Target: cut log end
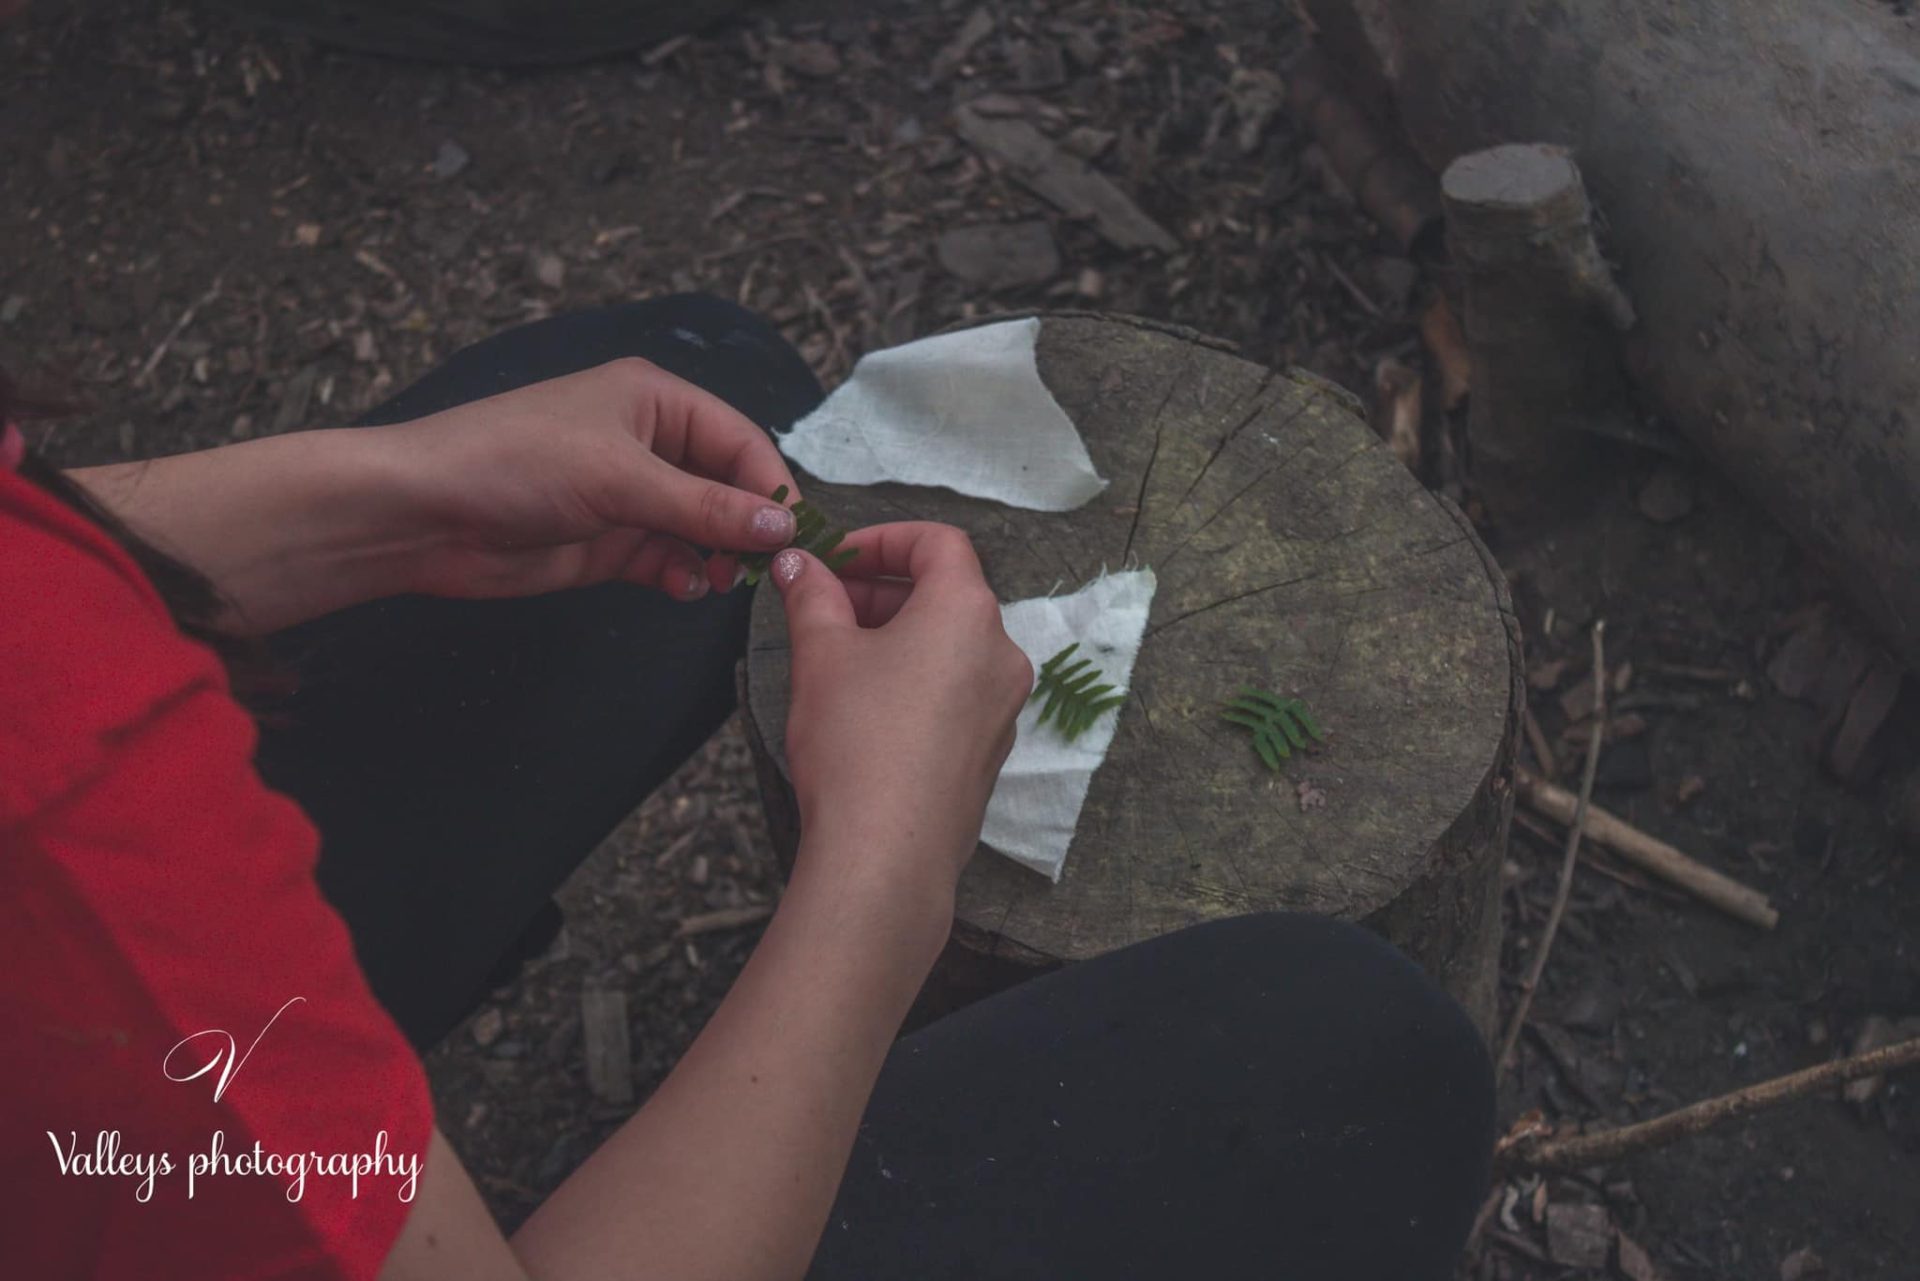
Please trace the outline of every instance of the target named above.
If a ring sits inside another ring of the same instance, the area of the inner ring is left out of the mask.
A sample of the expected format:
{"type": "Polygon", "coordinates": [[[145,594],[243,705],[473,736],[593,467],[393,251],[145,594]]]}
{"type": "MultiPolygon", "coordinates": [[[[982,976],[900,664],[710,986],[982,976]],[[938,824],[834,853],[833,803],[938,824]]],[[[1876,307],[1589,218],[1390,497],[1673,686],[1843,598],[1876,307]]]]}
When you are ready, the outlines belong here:
{"type": "MultiPolygon", "coordinates": [[[[983,850],[960,884],[953,945],[934,985],[991,986],[1206,921],[1279,909],[1316,911],[1367,924],[1423,965],[1486,1026],[1491,1020],[1498,948],[1498,872],[1512,800],[1510,780],[1520,697],[1518,642],[1503,581],[1462,514],[1428,495],[1358,417],[1348,398],[1314,379],[1265,370],[1190,334],[1121,317],[1043,316],[1037,356],[1042,379],[1079,430],[1108,490],[1073,513],[1025,512],[931,488],[808,486],[847,525],[906,519],[940,520],[969,529],[993,589],[1005,602],[1046,595],[1131,560],[1154,570],[1160,583],[1112,746],[1092,781],[1059,884],[983,850]],[[1219,706],[1245,683],[1303,699],[1328,736],[1271,776],[1242,736],[1221,732],[1219,706]]],[[[755,603],[745,705],[775,847],[790,856],[799,839],[784,753],[790,663],[780,602],[766,593],[755,603]]]]}
{"type": "Polygon", "coordinates": [[[1442,194],[1446,200],[1499,213],[1529,214],[1571,200],[1584,208],[1585,196],[1579,171],[1565,150],[1545,144],[1509,144],[1465,155],[1452,162],[1442,174],[1442,194]]]}

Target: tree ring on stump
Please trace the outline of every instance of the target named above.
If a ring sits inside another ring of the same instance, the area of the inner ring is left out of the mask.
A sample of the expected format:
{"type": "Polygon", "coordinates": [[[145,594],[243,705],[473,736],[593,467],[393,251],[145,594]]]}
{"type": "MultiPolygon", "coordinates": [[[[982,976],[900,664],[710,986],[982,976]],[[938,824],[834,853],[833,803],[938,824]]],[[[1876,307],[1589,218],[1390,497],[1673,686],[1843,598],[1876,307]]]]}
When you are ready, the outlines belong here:
{"type": "MultiPolygon", "coordinates": [[[[1522,698],[1518,634],[1504,580],[1462,513],[1426,492],[1363,424],[1348,393],[1303,372],[1271,372],[1189,332],[1121,317],[1049,313],[1043,319],[1037,355],[1041,377],[1079,430],[1108,489],[1073,513],[1034,513],[927,487],[806,484],[805,493],[844,528],[911,519],[949,522],[967,530],[1003,602],[1077,589],[1105,569],[1152,567],[1159,588],[1110,751],[1094,777],[1059,884],[983,849],[960,881],[954,941],[935,980],[977,990],[1208,920],[1282,908],[1364,922],[1410,954],[1489,1027],[1499,943],[1498,876],[1511,812],[1513,747],[1522,698]],[[1302,698],[1328,737],[1272,774],[1220,709],[1244,684],[1302,698]]],[[[755,602],[742,697],[775,848],[790,865],[799,835],[784,753],[790,654],[780,599],[767,590],[755,602]]]]}

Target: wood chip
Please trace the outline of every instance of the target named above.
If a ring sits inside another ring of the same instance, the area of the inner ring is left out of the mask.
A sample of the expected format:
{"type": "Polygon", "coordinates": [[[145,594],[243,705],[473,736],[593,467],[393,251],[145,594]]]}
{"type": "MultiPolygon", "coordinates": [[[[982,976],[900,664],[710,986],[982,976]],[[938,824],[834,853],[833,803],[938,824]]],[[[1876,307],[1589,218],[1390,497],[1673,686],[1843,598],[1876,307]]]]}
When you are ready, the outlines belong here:
{"type": "Polygon", "coordinates": [[[1663,1281],[1663,1277],[1644,1248],[1623,1232],[1616,1234],[1616,1260],[1618,1269],[1625,1281],[1663,1281]]]}
{"type": "Polygon", "coordinates": [[[589,1087],[595,1096],[608,1103],[623,1105],[634,1102],[634,1090],[626,997],[622,991],[587,987],[582,990],[581,1003],[585,1065],[589,1087]]]}
{"type": "Polygon", "coordinates": [[[783,67],[810,78],[823,79],[836,76],[842,71],[842,61],[836,49],[831,45],[819,40],[780,42],[772,51],[773,60],[783,67]]]}
{"type": "Polygon", "coordinates": [[[1271,122],[1285,104],[1286,88],[1278,75],[1268,70],[1239,67],[1233,71],[1225,91],[1238,119],[1235,140],[1242,154],[1249,155],[1257,150],[1271,122]]]}
{"type": "Polygon", "coordinates": [[[1837,731],[1828,749],[1827,761],[1836,776],[1845,781],[1860,781],[1871,763],[1870,748],[1897,703],[1904,679],[1904,669],[1889,655],[1882,653],[1876,655],[1870,668],[1854,690],[1837,731]]]}
{"type": "Polygon", "coordinates": [[[271,432],[277,435],[305,425],[320,371],[317,366],[308,365],[292,376],[284,387],[279,405],[272,421],[271,432]]]}
{"type": "Polygon", "coordinates": [[[1548,661],[1538,662],[1530,666],[1527,675],[1527,681],[1530,688],[1542,692],[1549,692],[1558,686],[1569,665],[1567,658],[1561,658],[1548,661]]]}
{"type": "Polygon", "coordinates": [[[1422,414],[1421,380],[1416,371],[1389,355],[1381,359],[1374,368],[1374,397],[1370,415],[1370,424],[1404,466],[1416,475],[1420,473],[1422,455],[1420,433],[1422,414]]]}
{"type": "Polygon", "coordinates": [[[988,224],[956,228],[941,234],[936,244],[936,255],[942,267],[965,283],[987,290],[1037,284],[1052,278],[1060,270],[1060,256],[1050,229],[1043,219],[1006,224],[988,224]]]}
{"type": "Polygon", "coordinates": [[[1808,1281],[1812,1278],[1825,1275],[1827,1270],[1824,1261],[1811,1247],[1803,1247],[1788,1254],[1780,1265],[1780,1281],[1808,1281]]]}
{"type": "Polygon", "coordinates": [[[1604,1206],[1555,1203],[1548,1207],[1546,1216],[1549,1258],[1558,1265],[1597,1270],[1607,1265],[1613,1231],[1604,1206]]]}
{"type": "Polygon", "coordinates": [[[1562,693],[1559,698],[1560,709],[1569,724],[1576,724],[1584,720],[1590,715],[1593,704],[1593,681],[1590,675],[1582,679],[1562,693]]]}
{"type": "Polygon", "coordinates": [[[930,80],[937,83],[948,78],[964,63],[975,47],[995,30],[995,20],[991,11],[984,5],[975,8],[968,16],[954,37],[935,54],[929,75],[930,80]]]}
{"type": "Polygon", "coordinates": [[[1026,120],[990,118],[967,105],[956,109],[955,118],[959,134],[983,154],[1001,163],[1014,178],[1071,216],[1087,218],[1102,237],[1121,249],[1150,248],[1170,253],[1179,249],[1179,242],[1104,176],[1053,142],[1026,120]]]}
{"type": "Polygon", "coordinates": [[[482,1048],[492,1045],[500,1036],[504,1028],[504,1016],[499,1008],[489,1006],[474,1017],[470,1026],[470,1033],[475,1043],[482,1048]]]}

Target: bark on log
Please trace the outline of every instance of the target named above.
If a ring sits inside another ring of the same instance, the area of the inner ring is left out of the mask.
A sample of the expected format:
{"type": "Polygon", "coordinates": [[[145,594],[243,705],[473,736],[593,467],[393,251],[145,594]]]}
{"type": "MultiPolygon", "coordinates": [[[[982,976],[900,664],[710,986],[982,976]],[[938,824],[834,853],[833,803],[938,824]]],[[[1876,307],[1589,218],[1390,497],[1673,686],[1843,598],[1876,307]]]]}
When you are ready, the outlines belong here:
{"type": "Polygon", "coordinates": [[[1628,357],[1651,402],[1830,567],[1911,666],[1920,666],[1920,409],[1920,173],[1912,154],[1920,129],[1920,29],[1887,6],[1758,0],[1601,0],[1575,5],[1540,0],[1304,0],[1327,34],[1349,33],[1336,54],[1363,58],[1395,84],[1400,116],[1415,146],[1437,171],[1458,155],[1521,138],[1570,146],[1607,221],[1608,244],[1641,317],[1628,357]]]}
{"type": "Polygon", "coordinates": [[[1462,156],[1447,167],[1441,182],[1451,260],[1464,285],[1464,330],[1474,358],[1469,416],[1472,478],[1491,511],[1510,527],[1532,525],[1590,497],[1596,442],[1590,434],[1607,419],[1632,414],[1619,359],[1618,335],[1633,326],[1633,308],[1615,282],[1593,239],[1588,201],[1578,169],[1563,149],[1535,144],[1512,144],[1462,156]]]}
{"type": "MultiPolygon", "coordinates": [[[[1003,601],[1038,596],[1132,561],[1155,569],[1160,584],[1112,749],[1095,778],[1059,885],[983,850],[962,881],[954,940],[933,990],[936,1003],[981,994],[1034,972],[1210,919],[1284,907],[1363,921],[1415,957],[1489,1027],[1498,947],[1497,876],[1511,814],[1513,751],[1521,694],[1517,631],[1500,574],[1459,511],[1429,496],[1361,422],[1348,395],[1305,374],[1269,372],[1189,333],[1120,318],[1052,315],[1042,320],[1039,372],[1081,432],[1109,490],[1071,514],[1029,513],[931,488],[805,486],[840,525],[934,518],[967,528],[1003,601]],[[1274,777],[1216,716],[1237,685],[1252,682],[1303,698],[1330,735],[1323,747],[1274,777]],[[1325,803],[1305,806],[1295,788],[1310,781],[1325,803]]],[[[790,859],[799,834],[784,758],[789,663],[780,602],[765,592],[756,602],[742,697],[775,847],[790,859]]]]}

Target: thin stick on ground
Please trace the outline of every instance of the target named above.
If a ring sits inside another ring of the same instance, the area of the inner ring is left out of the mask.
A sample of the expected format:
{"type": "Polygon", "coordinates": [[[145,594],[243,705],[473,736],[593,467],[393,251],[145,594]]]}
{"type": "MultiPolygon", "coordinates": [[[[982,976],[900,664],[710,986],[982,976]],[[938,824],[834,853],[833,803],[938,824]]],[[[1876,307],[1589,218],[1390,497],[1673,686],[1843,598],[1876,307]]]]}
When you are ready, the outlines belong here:
{"type": "MultiPolygon", "coordinates": [[[[1582,825],[1588,838],[1634,865],[1657,876],[1730,915],[1766,930],[1776,927],[1779,917],[1766,895],[1707,866],[1598,807],[1588,805],[1582,825]]],[[[1515,786],[1519,801],[1536,812],[1563,825],[1572,825],[1578,804],[1576,796],[1522,768],[1515,771],[1515,786]]]]}
{"type": "Polygon", "coordinates": [[[1764,1081],[1677,1110],[1647,1121],[1589,1134],[1557,1138],[1530,1136],[1496,1152],[1495,1165],[1499,1173],[1577,1169],[1604,1163],[1695,1135],[1715,1126],[1853,1080],[1920,1065],[1920,1037],[1764,1081]]]}
{"type": "Polygon", "coordinates": [[[1600,750],[1605,737],[1607,670],[1604,660],[1604,620],[1598,620],[1592,628],[1593,693],[1592,734],[1589,739],[1577,804],[1566,842],[1555,898],[1496,1059],[1496,1069],[1503,1072],[1510,1064],[1570,897],[1587,808],[1590,803],[1600,750]]]}
{"type": "Polygon", "coordinates": [[[186,307],[137,372],[132,381],[132,386],[139,387],[147,382],[173,345],[181,336],[203,308],[220,297],[225,273],[219,273],[206,292],[186,307]]]}

